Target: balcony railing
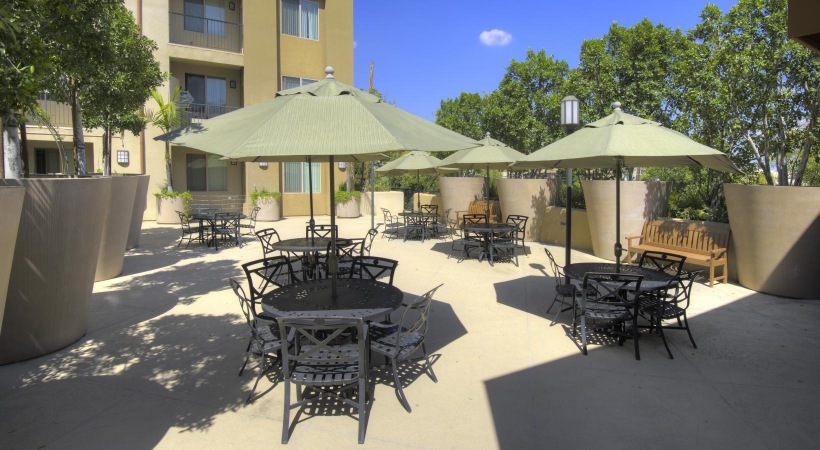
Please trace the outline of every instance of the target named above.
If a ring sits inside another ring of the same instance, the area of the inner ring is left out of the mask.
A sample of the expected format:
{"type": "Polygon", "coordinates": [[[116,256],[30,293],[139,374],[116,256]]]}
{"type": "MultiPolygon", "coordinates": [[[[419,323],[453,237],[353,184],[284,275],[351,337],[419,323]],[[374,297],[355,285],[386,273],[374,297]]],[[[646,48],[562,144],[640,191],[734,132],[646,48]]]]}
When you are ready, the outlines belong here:
{"type": "Polygon", "coordinates": [[[180,106],[180,118],[181,126],[184,127],[194,123],[216,117],[221,115],[241,108],[242,107],[228,106],[221,106],[193,103],[185,107],[180,106]]]}
{"type": "Polygon", "coordinates": [[[242,53],[242,28],[239,24],[170,12],[170,43],[201,47],[237,53],[242,53]]]}
{"type": "MultiPolygon", "coordinates": [[[[71,110],[70,105],[50,100],[38,100],[39,105],[47,114],[53,127],[72,127],[71,110]]],[[[30,125],[37,125],[36,119],[35,121],[33,117],[28,117],[30,125]]]]}

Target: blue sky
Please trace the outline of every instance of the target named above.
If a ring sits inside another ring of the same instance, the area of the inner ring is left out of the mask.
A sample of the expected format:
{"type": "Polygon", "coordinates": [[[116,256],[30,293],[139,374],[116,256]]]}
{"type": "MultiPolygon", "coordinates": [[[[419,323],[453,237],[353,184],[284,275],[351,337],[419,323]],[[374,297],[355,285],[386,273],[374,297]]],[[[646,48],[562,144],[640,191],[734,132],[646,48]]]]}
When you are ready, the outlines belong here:
{"type": "MultiPolygon", "coordinates": [[[[588,0],[583,2],[546,0],[526,1],[496,1],[484,0],[447,2],[424,0],[354,0],[355,86],[367,89],[370,61],[375,63],[374,86],[399,107],[432,121],[442,99],[456,97],[462,92],[489,92],[496,88],[511,60],[524,60],[528,48],[545,51],[575,67],[583,40],[602,37],[613,22],[628,27],[646,18],[671,28],[691,29],[700,21],[699,14],[708,1],[692,0],[624,0],[618,1],[588,0]]],[[[725,13],[737,0],[712,0],[725,13]]]]}

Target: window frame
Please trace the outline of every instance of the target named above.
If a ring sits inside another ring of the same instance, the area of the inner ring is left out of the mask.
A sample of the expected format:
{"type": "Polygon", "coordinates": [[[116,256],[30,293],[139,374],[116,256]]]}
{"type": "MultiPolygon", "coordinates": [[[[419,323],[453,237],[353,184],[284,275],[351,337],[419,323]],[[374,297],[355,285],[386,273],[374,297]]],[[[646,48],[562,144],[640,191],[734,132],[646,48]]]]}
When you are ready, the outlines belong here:
{"type": "Polygon", "coordinates": [[[224,167],[225,189],[211,189],[209,178],[210,178],[209,171],[216,168],[210,167],[209,160],[211,156],[216,157],[219,155],[211,155],[204,153],[186,153],[186,184],[187,190],[194,192],[228,192],[229,188],[228,175],[228,168],[227,161],[224,167]],[[202,169],[204,172],[204,185],[205,189],[196,189],[191,186],[191,170],[195,170],[189,167],[192,158],[202,158],[204,162],[204,166],[202,169]]]}
{"type": "Polygon", "coordinates": [[[284,32],[285,26],[284,27],[285,13],[284,9],[285,1],[281,1],[280,12],[281,17],[280,24],[281,34],[298,38],[316,41],[320,40],[319,8],[320,2],[317,0],[290,0],[298,4],[297,13],[297,19],[298,29],[297,34],[292,34],[284,32]],[[305,31],[303,30],[302,17],[302,11],[303,3],[311,3],[316,5],[316,38],[307,37],[305,31]]]}
{"type": "MultiPolygon", "coordinates": [[[[309,194],[311,193],[307,178],[307,171],[305,167],[308,162],[296,161],[294,162],[284,162],[282,167],[283,193],[288,194],[309,194]],[[287,179],[288,175],[287,166],[289,164],[300,164],[300,179],[299,183],[301,191],[289,191],[287,179]]],[[[317,188],[312,190],[312,194],[320,194],[322,191],[322,164],[318,162],[313,162],[310,164],[314,164],[313,175],[314,184],[318,183],[317,188]]]]}
{"type": "Polygon", "coordinates": [[[299,87],[318,82],[318,80],[307,78],[298,77],[283,75],[280,80],[281,84],[280,85],[282,89],[291,89],[289,88],[285,88],[285,79],[288,78],[294,80],[299,80],[299,85],[292,88],[299,87]]]}

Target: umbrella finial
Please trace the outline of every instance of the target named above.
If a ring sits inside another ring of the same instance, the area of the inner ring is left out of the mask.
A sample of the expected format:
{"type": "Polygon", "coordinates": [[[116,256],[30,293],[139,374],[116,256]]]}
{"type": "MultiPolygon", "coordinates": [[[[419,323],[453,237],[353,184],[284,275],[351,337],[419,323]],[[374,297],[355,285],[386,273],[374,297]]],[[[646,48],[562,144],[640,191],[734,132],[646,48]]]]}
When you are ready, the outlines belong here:
{"type": "Polygon", "coordinates": [[[326,74],[326,78],[330,78],[331,79],[335,78],[334,75],[334,70],[332,66],[326,66],[325,70],[326,74]]]}
{"type": "Polygon", "coordinates": [[[489,138],[490,138],[490,133],[488,130],[485,134],[486,137],[489,138]]]}
{"type": "Polygon", "coordinates": [[[621,103],[616,101],[611,104],[611,108],[612,107],[614,111],[620,111],[621,109],[621,103]]]}

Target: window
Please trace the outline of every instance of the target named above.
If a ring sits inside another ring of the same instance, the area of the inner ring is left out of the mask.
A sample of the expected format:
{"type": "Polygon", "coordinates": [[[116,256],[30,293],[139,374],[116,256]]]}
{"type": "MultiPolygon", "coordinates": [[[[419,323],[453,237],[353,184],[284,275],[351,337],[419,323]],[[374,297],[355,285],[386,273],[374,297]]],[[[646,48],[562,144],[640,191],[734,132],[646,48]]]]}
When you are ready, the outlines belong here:
{"type": "Polygon", "coordinates": [[[226,79],[217,77],[208,77],[200,75],[186,74],[185,79],[185,86],[187,91],[193,99],[193,103],[189,106],[188,111],[196,116],[200,118],[209,118],[217,116],[224,113],[227,102],[227,84],[226,79]]]}
{"type": "Polygon", "coordinates": [[[220,160],[220,156],[216,155],[192,154],[186,154],[187,183],[187,188],[191,191],[227,191],[227,161],[220,160]]]}
{"type": "MultiPolygon", "coordinates": [[[[299,162],[284,162],[284,191],[287,193],[308,193],[310,188],[309,181],[309,167],[307,163],[299,162]]],[[[312,190],[315,194],[321,192],[321,167],[320,163],[311,163],[312,169],[312,190]]]]}
{"type": "Polygon", "coordinates": [[[184,14],[185,18],[184,25],[184,29],[188,31],[203,33],[218,36],[224,36],[224,26],[225,12],[223,0],[184,0],[184,14]]]}
{"type": "Polygon", "coordinates": [[[285,34],[314,40],[318,40],[318,29],[319,11],[318,2],[306,0],[282,0],[282,33],[285,34]]]}
{"type": "Polygon", "coordinates": [[[297,87],[313,83],[315,83],[317,80],[296,77],[282,76],[282,89],[288,89],[297,87]]]}

